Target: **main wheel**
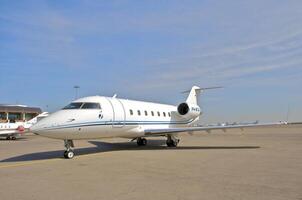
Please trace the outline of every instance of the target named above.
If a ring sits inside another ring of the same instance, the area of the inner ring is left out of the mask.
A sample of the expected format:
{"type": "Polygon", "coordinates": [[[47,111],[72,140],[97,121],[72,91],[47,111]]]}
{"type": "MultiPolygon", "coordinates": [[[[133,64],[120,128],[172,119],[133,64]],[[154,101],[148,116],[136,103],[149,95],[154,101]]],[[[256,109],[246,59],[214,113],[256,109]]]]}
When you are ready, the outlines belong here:
{"type": "Polygon", "coordinates": [[[167,140],[166,143],[168,147],[177,147],[178,143],[178,141],[171,140],[167,140]]]}
{"type": "Polygon", "coordinates": [[[147,145],[147,140],[144,138],[138,138],[137,141],[137,145],[139,146],[143,146],[147,145]]]}
{"type": "Polygon", "coordinates": [[[10,140],[11,138],[12,137],[8,136],[7,135],[6,140],[10,140]]]}
{"type": "Polygon", "coordinates": [[[14,136],[11,137],[12,140],[16,140],[16,137],[14,136]]]}
{"type": "Polygon", "coordinates": [[[65,151],[64,154],[64,158],[68,159],[72,159],[74,156],[74,152],[71,150],[67,151],[65,151]]]}

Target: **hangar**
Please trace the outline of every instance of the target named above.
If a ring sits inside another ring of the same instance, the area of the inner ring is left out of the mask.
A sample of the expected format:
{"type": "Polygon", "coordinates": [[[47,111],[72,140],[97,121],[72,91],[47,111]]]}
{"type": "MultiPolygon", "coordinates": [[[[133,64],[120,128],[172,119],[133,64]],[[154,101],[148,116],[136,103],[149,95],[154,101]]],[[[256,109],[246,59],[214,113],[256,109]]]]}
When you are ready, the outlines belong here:
{"type": "Polygon", "coordinates": [[[8,105],[0,104],[0,123],[7,123],[24,122],[28,121],[32,119],[38,115],[42,113],[42,111],[40,108],[36,107],[30,107],[23,105],[8,105]]]}

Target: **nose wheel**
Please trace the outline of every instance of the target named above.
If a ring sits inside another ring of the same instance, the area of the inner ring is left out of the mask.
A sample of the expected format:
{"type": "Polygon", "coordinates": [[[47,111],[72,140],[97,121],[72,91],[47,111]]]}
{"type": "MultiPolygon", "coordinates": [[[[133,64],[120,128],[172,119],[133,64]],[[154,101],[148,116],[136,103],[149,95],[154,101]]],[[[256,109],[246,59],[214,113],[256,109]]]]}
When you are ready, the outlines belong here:
{"type": "Polygon", "coordinates": [[[71,150],[68,151],[67,149],[64,153],[64,158],[68,159],[72,159],[74,156],[74,152],[71,150]]]}
{"type": "Polygon", "coordinates": [[[74,153],[72,149],[74,146],[74,144],[72,140],[64,140],[64,145],[66,149],[64,153],[64,158],[68,159],[72,159],[74,157],[74,153]]]}

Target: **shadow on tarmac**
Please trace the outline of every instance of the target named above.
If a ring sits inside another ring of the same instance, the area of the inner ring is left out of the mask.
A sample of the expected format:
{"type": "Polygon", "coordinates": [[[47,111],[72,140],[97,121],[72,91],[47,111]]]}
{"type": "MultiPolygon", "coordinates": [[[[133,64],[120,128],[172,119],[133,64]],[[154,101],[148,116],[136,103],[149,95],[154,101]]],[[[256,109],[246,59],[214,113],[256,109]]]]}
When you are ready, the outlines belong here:
{"type": "MultiPolygon", "coordinates": [[[[147,146],[138,147],[135,142],[112,143],[97,141],[88,141],[96,147],[89,147],[85,148],[75,149],[74,150],[76,156],[92,154],[105,152],[122,151],[130,151],[135,150],[133,151],[144,150],[171,150],[175,151],[175,150],[179,151],[184,150],[210,150],[214,149],[218,150],[221,149],[225,150],[230,149],[257,149],[261,146],[181,146],[172,148],[164,146],[166,142],[165,140],[149,140],[147,146]]],[[[52,159],[63,158],[63,154],[64,150],[53,151],[41,152],[26,154],[2,160],[0,162],[11,162],[32,161],[52,159]]]]}
{"type": "Polygon", "coordinates": [[[17,140],[8,140],[4,137],[1,137],[0,140],[2,142],[13,142],[24,141],[28,141],[28,139],[23,137],[19,137],[15,139],[17,140]]]}

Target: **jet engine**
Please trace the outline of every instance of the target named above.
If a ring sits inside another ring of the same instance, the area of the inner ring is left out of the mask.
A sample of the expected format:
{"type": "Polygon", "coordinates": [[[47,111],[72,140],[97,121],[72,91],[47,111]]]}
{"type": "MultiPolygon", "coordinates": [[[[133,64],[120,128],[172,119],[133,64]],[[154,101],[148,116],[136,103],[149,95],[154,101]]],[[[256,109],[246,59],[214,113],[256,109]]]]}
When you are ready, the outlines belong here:
{"type": "Polygon", "coordinates": [[[179,115],[183,118],[190,119],[198,117],[201,115],[201,110],[199,106],[197,105],[190,104],[186,103],[182,103],[178,105],[177,110],[179,115]]]}

